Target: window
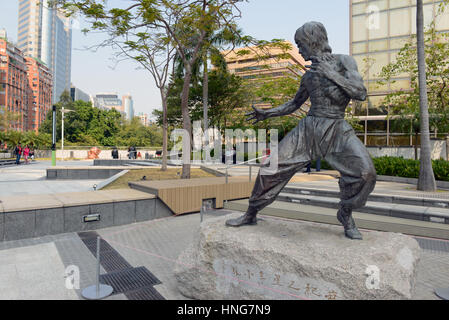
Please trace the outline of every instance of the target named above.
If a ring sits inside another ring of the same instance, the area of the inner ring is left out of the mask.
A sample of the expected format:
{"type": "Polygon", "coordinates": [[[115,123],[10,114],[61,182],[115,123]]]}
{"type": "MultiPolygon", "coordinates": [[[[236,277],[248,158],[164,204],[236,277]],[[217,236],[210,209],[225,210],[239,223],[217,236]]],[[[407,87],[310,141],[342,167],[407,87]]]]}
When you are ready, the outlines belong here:
{"type": "Polygon", "coordinates": [[[405,9],[393,10],[390,13],[390,24],[395,28],[391,28],[390,33],[391,36],[401,36],[410,35],[411,31],[411,12],[410,8],[403,8],[405,9]]]}

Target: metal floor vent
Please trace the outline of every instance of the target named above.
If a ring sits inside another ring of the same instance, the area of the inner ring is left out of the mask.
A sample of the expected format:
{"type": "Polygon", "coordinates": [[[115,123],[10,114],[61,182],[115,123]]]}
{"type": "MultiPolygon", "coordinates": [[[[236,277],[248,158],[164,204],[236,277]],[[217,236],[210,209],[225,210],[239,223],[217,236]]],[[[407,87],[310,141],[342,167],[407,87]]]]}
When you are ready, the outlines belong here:
{"type": "MultiPolygon", "coordinates": [[[[166,300],[153,286],[161,283],[161,281],[145,267],[140,267],[134,268],[104,239],[100,239],[100,264],[107,273],[100,275],[100,282],[109,285],[113,288],[113,295],[123,293],[130,300],[166,300]]],[[[97,243],[98,232],[92,231],[78,233],[78,235],[92,254],[96,257],[97,243]]]]}
{"type": "Polygon", "coordinates": [[[165,299],[155,288],[151,287],[147,287],[135,291],[131,291],[126,293],[126,297],[130,300],[165,300],[165,299]]]}
{"type": "Polygon", "coordinates": [[[421,238],[415,238],[418,242],[421,248],[427,250],[443,252],[449,253],[449,241],[445,241],[429,239],[421,238]]]}
{"type": "Polygon", "coordinates": [[[124,293],[141,289],[145,287],[149,287],[161,283],[146,267],[137,267],[100,275],[100,282],[112,286],[115,294],[124,293]]]}
{"type": "MultiPolygon", "coordinates": [[[[100,263],[106,272],[112,272],[130,268],[132,267],[110,244],[103,239],[100,239],[100,263]]],[[[96,246],[98,233],[94,232],[87,232],[80,236],[81,239],[94,256],[96,257],[96,246]]]]}

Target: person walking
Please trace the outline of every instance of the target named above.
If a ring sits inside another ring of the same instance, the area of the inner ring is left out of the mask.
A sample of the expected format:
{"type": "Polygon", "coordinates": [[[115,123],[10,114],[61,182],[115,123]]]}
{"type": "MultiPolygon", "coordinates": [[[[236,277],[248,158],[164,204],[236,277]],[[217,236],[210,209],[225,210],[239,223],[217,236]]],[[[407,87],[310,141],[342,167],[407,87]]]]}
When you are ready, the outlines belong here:
{"type": "Polygon", "coordinates": [[[25,160],[25,164],[28,164],[28,159],[30,151],[30,149],[28,145],[27,144],[23,150],[23,155],[25,160]]]}
{"type": "Polygon", "coordinates": [[[20,164],[20,160],[22,153],[22,147],[20,143],[15,147],[14,152],[15,156],[16,154],[16,165],[19,165],[20,164]]]}
{"type": "Polygon", "coordinates": [[[111,153],[113,159],[118,159],[119,157],[119,153],[117,147],[114,147],[111,153]]]}

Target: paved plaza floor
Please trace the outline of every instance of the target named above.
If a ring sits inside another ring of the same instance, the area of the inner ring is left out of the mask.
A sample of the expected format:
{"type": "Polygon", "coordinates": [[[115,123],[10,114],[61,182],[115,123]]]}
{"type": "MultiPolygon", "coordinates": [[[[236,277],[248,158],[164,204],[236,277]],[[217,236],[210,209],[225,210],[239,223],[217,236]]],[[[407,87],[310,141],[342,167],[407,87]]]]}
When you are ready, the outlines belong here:
{"type": "MultiPolygon", "coordinates": [[[[76,233],[70,233],[52,236],[0,243],[0,299],[82,299],[81,290],[95,283],[96,260],[83,236],[76,233]],[[74,266],[79,268],[79,289],[66,289],[67,271],[74,266]]],[[[187,299],[179,293],[173,271],[179,255],[191,242],[200,225],[200,214],[190,214],[129,225],[98,230],[91,235],[98,234],[109,248],[105,255],[112,251],[132,268],[139,270],[143,267],[158,280],[152,289],[161,298],[169,300],[187,299]]],[[[432,291],[438,287],[449,287],[449,242],[439,248],[428,246],[422,250],[422,256],[418,266],[416,292],[413,298],[429,300],[438,299],[432,291]]],[[[106,299],[139,299],[139,287],[110,296],[106,299]]],[[[205,219],[233,213],[227,210],[217,210],[206,213],[205,219]]],[[[102,263],[101,274],[106,273],[107,265],[102,263]]],[[[421,241],[432,241],[427,239],[418,239],[421,241]]],[[[263,219],[276,219],[268,216],[263,219]]]]}
{"type": "MultiPolygon", "coordinates": [[[[189,214],[117,227],[102,229],[86,233],[69,233],[14,241],[0,242],[0,299],[58,299],[65,300],[82,299],[81,290],[95,283],[96,267],[96,259],[91,246],[97,235],[103,238],[105,251],[102,256],[105,261],[101,268],[102,277],[120,275],[124,269],[136,272],[125,276],[141,276],[148,281],[146,287],[139,288],[123,287],[123,291],[106,298],[110,300],[145,299],[162,299],[173,300],[186,299],[178,290],[173,271],[178,257],[192,241],[200,226],[200,214],[189,214]],[[79,286],[72,289],[66,287],[77,283],[71,275],[73,270],[79,270],[79,286]]],[[[26,165],[14,166],[0,168],[0,195],[18,195],[84,191],[91,190],[93,184],[98,184],[102,180],[45,180],[46,168],[52,164],[49,160],[26,165]]],[[[429,300],[438,299],[433,292],[435,288],[449,287],[449,241],[441,241],[419,238],[418,240],[423,249],[417,272],[416,294],[412,298],[429,300]]],[[[316,176],[300,173],[291,184],[328,189],[338,189],[338,180],[330,177],[317,181],[316,176]]],[[[413,196],[423,196],[410,185],[387,182],[377,182],[375,193],[395,193],[413,196]]],[[[214,210],[205,214],[205,219],[232,213],[228,210],[214,210]]],[[[65,161],[63,166],[81,166],[92,165],[92,161],[65,161]]],[[[248,167],[230,169],[230,175],[248,175],[248,167]]],[[[448,198],[449,192],[437,192],[429,196],[448,198]]],[[[253,168],[253,175],[256,176],[257,168],[253,168]]],[[[267,219],[277,219],[272,217],[263,217],[267,219]]]]}
{"type": "MultiPolygon", "coordinates": [[[[46,169],[51,167],[51,161],[36,161],[27,165],[23,164],[0,167],[0,195],[5,196],[10,196],[32,194],[48,194],[53,193],[80,192],[92,190],[93,185],[101,182],[103,180],[46,180],[46,169]]],[[[61,165],[70,167],[94,165],[92,160],[83,160],[81,161],[58,161],[56,165],[61,165]]]]}

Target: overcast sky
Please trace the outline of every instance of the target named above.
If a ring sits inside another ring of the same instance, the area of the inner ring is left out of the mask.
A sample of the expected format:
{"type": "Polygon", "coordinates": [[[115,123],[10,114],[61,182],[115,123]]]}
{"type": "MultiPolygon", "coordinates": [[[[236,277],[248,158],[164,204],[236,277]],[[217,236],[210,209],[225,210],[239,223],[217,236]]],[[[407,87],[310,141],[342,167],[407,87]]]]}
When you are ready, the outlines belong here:
{"type": "MultiPolygon", "coordinates": [[[[251,0],[247,3],[240,5],[242,16],[239,25],[245,33],[259,39],[270,40],[276,38],[289,40],[294,44],[294,32],[304,23],[310,21],[318,21],[323,23],[328,31],[330,43],[335,53],[349,54],[349,0],[316,0],[312,1],[300,0],[251,0]]],[[[82,20],[73,31],[72,72],[72,83],[89,94],[95,94],[101,92],[116,92],[121,96],[128,93],[133,96],[135,111],[151,114],[153,109],[161,109],[159,93],[149,73],[143,70],[136,70],[136,63],[129,61],[122,62],[113,68],[115,64],[111,59],[113,55],[112,50],[105,48],[95,52],[88,51],[83,48],[99,42],[102,38],[98,35],[84,35],[80,30],[87,26],[82,20]]],[[[0,0],[0,28],[6,28],[9,39],[15,42],[17,38],[18,6],[18,0],[0,0]]],[[[110,6],[128,2],[130,0],[109,0],[110,6]]]]}

